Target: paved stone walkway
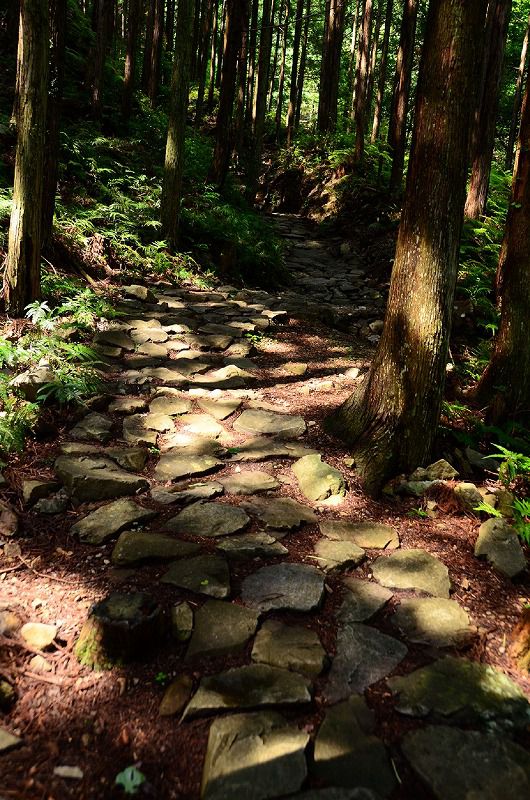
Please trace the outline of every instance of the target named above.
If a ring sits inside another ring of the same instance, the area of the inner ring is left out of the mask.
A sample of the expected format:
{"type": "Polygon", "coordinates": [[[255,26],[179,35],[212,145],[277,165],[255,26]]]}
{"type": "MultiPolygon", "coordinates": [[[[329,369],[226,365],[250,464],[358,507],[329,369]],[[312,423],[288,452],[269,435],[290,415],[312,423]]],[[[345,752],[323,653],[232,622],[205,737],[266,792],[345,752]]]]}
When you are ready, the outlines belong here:
{"type": "MultiPolygon", "coordinates": [[[[438,729],[421,723],[407,736],[402,751],[409,764],[438,800],[530,796],[530,759],[527,752],[505,739],[505,732],[530,724],[529,702],[511,680],[495,670],[452,655],[444,657],[443,648],[466,643],[473,634],[473,621],[450,595],[447,567],[427,551],[400,549],[399,530],[368,520],[360,524],[322,514],[318,503],[349,491],[343,476],[304,442],[309,421],[264,402],[260,395],[260,371],[252,360],[252,336],[263,332],[272,338],[291,312],[314,298],[324,315],[346,327],[368,327],[365,335],[375,338],[383,301],[376,290],[366,289],[354,255],[308,238],[308,228],[291,218],[279,218],[279,229],[294,244],[290,259],[297,282],[280,296],[223,287],[211,292],[161,285],[149,289],[124,286],[121,308],[125,316],[94,337],[100,353],[109,360],[114,396],[75,424],[55,465],[57,477],[74,501],[99,505],[72,524],[72,535],[95,548],[112,541],[112,564],[142,571],[162,564],[156,579],[166,586],[171,600],[164,611],[182,654],[183,672],[167,690],[160,713],[183,715],[183,727],[198,715],[211,721],[205,757],[201,797],[210,800],[285,797],[372,800],[391,796],[402,779],[384,742],[374,733],[375,719],[362,693],[387,677],[388,704],[397,703],[398,713],[446,723],[438,729]],[[411,642],[430,646],[430,666],[396,678],[411,642]],[[292,531],[319,531],[312,554],[303,564],[284,542],[292,531]],[[204,656],[227,658],[226,669],[206,667],[193,684],[188,671],[204,656]],[[405,592],[389,631],[378,628],[379,612],[405,592]],[[330,616],[329,575],[339,576],[345,600],[330,616]],[[309,732],[302,723],[317,697],[322,721],[318,729],[309,732]],[[477,769],[447,769],[457,750],[477,769]],[[372,580],[356,578],[357,564],[373,564],[372,580]],[[231,666],[231,656],[249,653],[245,665],[231,666]],[[298,488],[305,503],[288,496],[289,484],[298,488]],[[495,752],[496,773],[488,763],[487,752],[495,752]],[[232,578],[234,570],[243,576],[235,591],[232,578]],[[462,720],[476,733],[453,726],[462,720]]],[[[127,603],[117,594],[104,606],[132,628],[145,597],[127,603]]],[[[163,638],[156,609],[149,605],[149,622],[156,625],[156,637],[142,628],[141,646],[155,647],[163,638]]],[[[92,664],[86,632],[78,657],[92,664]]]]}

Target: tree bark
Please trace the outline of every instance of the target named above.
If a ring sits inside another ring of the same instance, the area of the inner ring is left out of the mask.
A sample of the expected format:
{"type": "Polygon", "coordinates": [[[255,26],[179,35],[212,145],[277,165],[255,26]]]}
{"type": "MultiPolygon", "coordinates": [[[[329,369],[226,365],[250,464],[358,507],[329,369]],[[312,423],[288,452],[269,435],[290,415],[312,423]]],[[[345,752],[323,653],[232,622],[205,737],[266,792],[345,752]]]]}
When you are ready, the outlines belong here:
{"type": "Polygon", "coordinates": [[[274,91],[280,46],[280,39],[284,27],[281,23],[281,21],[284,16],[284,10],[285,0],[280,0],[280,3],[278,19],[278,24],[274,26],[276,9],[276,1],[274,0],[271,19],[271,23],[276,31],[276,38],[274,48],[274,54],[270,71],[269,80],[268,98],[267,107],[269,112],[271,111],[274,91]]]}
{"type": "Polygon", "coordinates": [[[415,39],[418,9],[418,0],[404,0],[404,6],[397,59],[388,136],[388,144],[392,160],[390,187],[393,192],[401,188],[405,158],[407,133],[407,120],[414,54],[415,39]]]}
{"type": "MultiPolygon", "coordinates": [[[[166,23],[164,27],[164,36],[166,51],[168,53],[173,53],[174,41],[175,13],[176,0],[167,0],[166,19],[166,23]]],[[[128,1],[132,3],[132,0],[128,1]]]]}
{"type": "Polygon", "coordinates": [[[279,142],[281,135],[281,127],[283,112],[283,105],[285,81],[286,60],[287,50],[287,40],[291,9],[290,0],[286,0],[285,15],[283,28],[282,49],[282,56],[280,68],[277,103],[275,119],[276,141],[279,142]]]}
{"type": "Polygon", "coordinates": [[[335,129],[337,121],[338,95],[340,72],[341,55],[344,31],[345,4],[344,0],[327,0],[326,9],[326,18],[322,54],[317,125],[319,131],[323,133],[331,131],[335,129]]]}
{"type": "Polygon", "coordinates": [[[387,72],[389,42],[392,23],[393,9],[394,0],[387,0],[385,16],[385,23],[381,53],[381,57],[379,71],[378,84],[372,129],[371,142],[374,143],[379,138],[387,72]]]}
{"type": "Polygon", "coordinates": [[[242,27],[237,69],[237,90],[234,129],[234,153],[240,159],[243,150],[245,127],[246,94],[247,86],[247,77],[249,22],[248,16],[244,16],[242,20],[242,27]]]}
{"type": "Polygon", "coordinates": [[[200,33],[201,11],[201,0],[195,0],[192,40],[191,70],[190,79],[192,82],[196,80],[198,72],[198,53],[200,33]]]}
{"type": "Polygon", "coordinates": [[[368,127],[368,117],[371,111],[373,98],[374,78],[376,69],[382,14],[382,0],[378,0],[377,9],[377,13],[371,42],[369,66],[367,85],[366,114],[366,127],[368,127]]]}
{"type": "Polygon", "coordinates": [[[107,4],[111,0],[94,0],[94,8],[93,6],[94,18],[95,42],[90,56],[91,60],[89,67],[90,77],[90,90],[92,113],[97,117],[101,116],[104,70],[107,50],[108,24],[108,13],[107,4]]]}
{"type": "Polygon", "coordinates": [[[297,84],[298,64],[302,33],[304,9],[305,0],[297,0],[293,43],[290,85],[289,101],[286,124],[287,132],[287,144],[289,147],[292,143],[294,132],[297,97],[297,92],[298,88],[297,84]]]}
{"type": "Polygon", "coordinates": [[[251,125],[253,121],[253,111],[255,91],[256,65],[256,52],[257,36],[258,20],[259,0],[252,0],[249,36],[249,52],[247,98],[247,124],[251,125]]]}
{"type": "Polygon", "coordinates": [[[179,0],[178,4],[176,24],[176,43],[172,73],[168,129],[165,158],[163,186],[161,200],[161,218],[164,234],[171,250],[175,250],[178,242],[181,203],[185,137],[189,92],[193,15],[193,0],[179,0]]]}
{"type": "Polygon", "coordinates": [[[131,115],[132,103],[135,81],[138,37],[140,14],[140,6],[141,0],[129,0],[128,17],[127,44],[126,49],[124,71],[124,80],[122,100],[122,114],[124,122],[128,123],[131,115]]]}
{"type": "Polygon", "coordinates": [[[222,5],[221,21],[219,41],[219,45],[217,62],[218,62],[216,78],[216,87],[220,89],[222,77],[222,64],[224,49],[226,26],[227,0],[223,0],[222,5]]]}
{"type": "Polygon", "coordinates": [[[356,136],[355,141],[355,160],[357,164],[361,163],[364,157],[365,139],[366,109],[371,36],[373,4],[372,0],[364,0],[362,27],[360,39],[359,56],[357,66],[355,92],[355,111],[354,115],[356,136]]]}
{"type": "Polygon", "coordinates": [[[530,417],[530,338],[528,334],[528,310],[530,306],[530,73],[526,85],[511,195],[504,238],[500,254],[497,276],[497,297],[500,314],[500,325],[495,341],[490,363],[478,387],[479,397],[490,397],[490,419],[495,422],[503,419],[521,415],[526,423],[530,417]]]}
{"type": "Polygon", "coordinates": [[[354,116],[354,93],[356,70],[356,64],[358,49],[358,24],[362,0],[355,0],[354,5],[354,10],[352,22],[352,32],[350,42],[350,47],[347,78],[346,98],[344,106],[344,118],[353,120],[354,116]]]}
{"type": "Polygon", "coordinates": [[[13,199],[8,242],[8,251],[4,276],[4,294],[7,312],[13,316],[23,317],[25,307],[40,297],[40,273],[42,221],[43,176],[45,144],[49,40],[49,27],[48,4],[38,0],[21,0],[18,55],[20,76],[17,128],[17,142],[15,164],[13,199]]]}
{"type": "Polygon", "coordinates": [[[198,61],[198,91],[196,105],[195,124],[199,125],[202,120],[208,60],[208,55],[210,47],[210,40],[212,27],[213,7],[213,0],[204,0],[203,7],[200,41],[200,47],[198,61]]]}
{"type": "Polygon", "coordinates": [[[207,110],[212,111],[214,104],[214,94],[217,64],[218,21],[218,0],[214,0],[213,7],[212,33],[211,44],[209,80],[207,103],[207,110]]]}
{"type": "Polygon", "coordinates": [[[59,141],[62,98],[64,81],[64,64],[67,0],[50,0],[49,8],[50,43],[49,62],[49,84],[46,119],[46,141],[43,174],[42,227],[42,242],[43,248],[50,244],[52,236],[58,175],[59,141]]]}
{"type": "Polygon", "coordinates": [[[153,32],[152,37],[152,42],[150,50],[150,57],[149,72],[147,86],[147,92],[150,102],[151,107],[155,107],[159,90],[161,69],[163,38],[164,16],[164,0],[154,0],[153,32]]]}
{"type": "Polygon", "coordinates": [[[305,20],[299,71],[297,81],[297,87],[296,91],[297,95],[296,108],[294,126],[295,133],[299,128],[303,98],[303,90],[305,79],[309,30],[309,26],[311,15],[311,0],[307,0],[306,11],[306,16],[305,20]]]}
{"type": "Polygon", "coordinates": [[[464,204],[471,110],[474,90],[474,65],[484,6],[482,0],[431,0],[427,17],[425,42],[419,76],[415,122],[406,190],[384,328],[370,372],[362,385],[329,420],[329,427],[351,446],[356,465],[368,491],[376,494],[390,477],[423,464],[429,459],[438,426],[447,360],[464,204]]]}
{"type": "Polygon", "coordinates": [[[508,23],[511,7],[511,0],[492,0],[494,3],[490,37],[486,44],[484,56],[486,68],[476,134],[473,143],[471,178],[465,208],[465,217],[472,219],[476,219],[485,214],[487,202],[495,138],[495,132],[508,23]]]}
{"type": "Polygon", "coordinates": [[[514,147],[517,135],[521,106],[523,84],[526,67],[526,63],[530,33],[530,16],[529,16],[524,39],[521,51],[520,62],[517,74],[516,84],[511,122],[505,160],[505,168],[507,171],[512,170],[514,153],[514,147]]]}
{"type": "Polygon", "coordinates": [[[262,145],[265,125],[266,105],[272,43],[272,27],[271,22],[272,0],[264,0],[263,4],[258,61],[257,82],[253,114],[253,132],[252,143],[248,174],[249,192],[250,196],[254,192],[257,182],[261,163],[262,145]]]}
{"type": "Polygon", "coordinates": [[[210,172],[210,180],[220,188],[224,185],[227,176],[232,148],[232,115],[236,90],[237,64],[238,54],[240,47],[242,21],[248,12],[247,0],[227,0],[226,6],[225,35],[222,65],[222,73],[219,106],[216,123],[216,137],[212,165],[210,172]]]}

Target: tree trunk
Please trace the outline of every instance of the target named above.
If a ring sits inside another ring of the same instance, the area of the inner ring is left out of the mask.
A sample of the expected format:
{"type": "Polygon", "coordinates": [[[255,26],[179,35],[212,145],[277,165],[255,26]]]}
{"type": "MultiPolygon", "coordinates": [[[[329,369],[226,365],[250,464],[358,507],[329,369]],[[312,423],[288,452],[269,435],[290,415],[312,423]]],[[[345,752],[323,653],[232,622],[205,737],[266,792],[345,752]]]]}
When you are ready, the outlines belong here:
{"type": "Polygon", "coordinates": [[[242,18],[242,25],[240,45],[240,49],[238,57],[237,76],[237,89],[236,104],[234,126],[234,152],[237,158],[241,157],[243,149],[245,126],[245,117],[246,103],[248,50],[249,22],[248,15],[242,18]]]}
{"type": "Polygon", "coordinates": [[[193,12],[193,0],[179,0],[177,9],[176,30],[176,43],[172,73],[170,103],[161,205],[161,218],[164,234],[171,250],[176,250],[178,238],[180,215],[186,122],[188,105],[192,38],[193,12]]]}
{"type": "Polygon", "coordinates": [[[388,144],[392,160],[390,187],[393,192],[401,188],[405,158],[407,133],[407,120],[414,54],[415,39],[418,9],[418,0],[404,0],[404,7],[401,28],[399,47],[397,56],[394,86],[388,136],[388,144]]]}
{"type": "Polygon", "coordinates": [[[52,237],[58,174],[59,140],[62,98],[64,81],[64,64],[67,0],[49,0],[49,21],[50,29],[49,84],[46,120],[46,141],[43,174],[42,227],[41,235],[43,248],[48,246],[52,237]]]}
{"type": "Polygon", "coordinates": [[[387,0],[385,16],[385,23],[380,62],[378,84],[372,129],[371,142],[374,143],[379,138],[382,112],[386,80],[388,57],[388,51],[392,20],[394,0],[387,0]]]}
{"type": "MultiPolygon", "coordinates": [[[[167,0],[166,21],[164,28],[164,36],[166,51],[168,53],[172,53],[174,45],[175,10],[176,0],[167,0]]],[[[132,0],[128,1],[132,3],[132,0]]]]}
{"type": "Polygon", "coordinates": [[[252,0],[249,36],[248,84],[247,89],[247,123],[250,127],[253,121],[253,111],[255,91],[256,54],[257,34],[258,20],[259,0],[252,0]]]}
{"type": "Polygon", "coordinates": [[[193,83],[196,80],[198,72],[198,62],[199,58],[198,54],[200,33],[201,11],[201,0],[195,0],[192,40],[191,70],[190,75],[190,79],[193,83]]]}
{"type": "Polygon", "coordinates": [[[356,132],[355,147],[355,163],[361,163],[364,157],[365,138],[366,110],[371,33],[373,4],[372,0],[364,0],[364,5],[359,54],[357,66],[355,93],[355,128],[356,132]]]}
{"type": "Polygon", "coordinates": [[[211,44],[209,80],[207,103],[208,112],[212,110],[214,105],[214,94],[216,74],[217,53],[218,31],[218,0],[214,0],[213,7],[212,33],[211,44]]]}
{"type": "Polygon", "coordinates": [[[129,122],[132,106],[132,101],[135,82],[136,62],[141,0],[129,0],[127,41],[124,71],[124,80],[122,100],[122,114],[125,124],[129,122]]]}
{"type": "Polygon", "coordinates": [[[376,494],[391,476],[411,470],[429,460],[438,426],[447,360],[464,204],[476,51],[484,11],[482,0],[431,0],[427,17],[425,41],[419,75],[415,123],[404,204],[399,232],[384,329],[370,372],[362,385],[329,420],[329,427],[351,446],[358,470],[368,490],[376,494]]]}
{"type": "Polygon", "coordinates": [[[21,0],[18,55],[20,77],[17,128],[17,141],[14,178],[13,201],[9,230],[8,251],[4,276],[4,294],[8,315],[22,317],[25,307],[40,297],[40,274],[42,219],[43,175],[45,148],[49,40],[48,3],[37,0],[21,0]]]}
{"type": "Polygon", "coordinates": [[[514,147],[516,139],[521,108],[522,92],[528,48],[530,32],[530,15],[529,17],[521,52],[519,68],[518,69],[511,122],[505,160],[505,168],[507,171],[511,170],[513,165],[514,147]]]}
{"type": "Polygon", "coordinates": [[[283,28],[282,53],[282,57],[280,69],[277,104],[275,119],[276,141],[279,142],[281,135],[281,127],[283,112],[283,104],[285,80],[286,59],[287,49],[287,40],[291,9],[290,0],[286,0],[285,17],[283,28]]]}
{"type": "Polygon", "coordinates": [[[346,98],[344,106],[344,118],[353,120],[354,112],[354,90],[356,70],[356,61],[358,49],[358,23],[361,4],[361,0],[355,0],[354,7],[354,13],[352,23],[352,32],[351,36],[347,78],[346,98]]]}
{"type": "Polygon", "coordinates": [[[257,79],[253,117],[253,137],[248,178],[250,195],[254,192],[257,182],[261,164],[262,146],[265,125],[266,105],[272,43],[272,29],[271,20],[272,0],[264,0],[263,4],[258,62],[257,79]]]}
{"type": "Polygon", "coordinates": [[[368,122],[368,117],[372,108],[374,81],[377,59],[382,13],[382,0],[378,0],[377,13],[371,44],[370,54],[369,69],[367,84],[366,117],[365,115],[366,127],[368,122]]]}
{"type": "Polygon", "coordinates": [[[216,78],[216,87],[220,89],[222,77],[222,63],[224,50],[226,26],[227,0],[223,0],[222,6],[221,21],[218,55],[217,62],[218,62],[216,78]]]}
{"type": "Polygon", "coordinates": [[[232,136],[232,115],[236,91],[237,61],[241,38],[242,22],[248,12],[247,0],[227,0],[226,6],[225,35],[222,65],[222,73],[219,106],[216,123],[216,139],[210,176],[210,180],[219,187],[223,186],[227,176],[232,148],[231,142],[232,136]]]}
{"type": "Polygon", "coordinates": [[[344,30],[345,4],[342,0],[328,0],[322,55],[322,63],[320,81],[319,102],[317,122],[318,130],[323,133],[334,130],[337,122],[338,93],[339,85],[341,55],[344,30]]]}
{"type": "Polygon", "coordinates": [[[295,133],[299,128],[303,98],[303,90],[306,70],[309,26],[311,15],[311,0],[307,0],[306,14],[302,44],[302,48],[300,60],[300,66],[298,74],[296,94],[297,94],[297,99],[294,126],[295,133]]]}
{"type": "Polygon", "coordinates": [[[147,92],[150,102],[151,107],[154,108],[156,104],[160,82],[163,39],[164,11],[164,0],[154,0],[153,32],[152,43],[150,50],[150,55],[149,74],[147,88],[147,92]]]}
{"type": "Polygon", "coordinates": [[[159,0],[147,0],[148,6],[144,43],[144,47],[141,82],[142,91],[147,93],[148,89],[152,54],[153,32],[154,25],[155,3],[159,0]]]}
{"type": "Polygon", "coordinates": [[[107,49],[108,21],[107,4],[111,0],[94,0],[94,18],[95,42],[90,56],[91,60],[89,67],[91,77],[90,84],[91,105],[94,116],[100,117],[102,108],[102,98],[104,71],[107,49]]]}
{"type": "Polygon", "coordinates": [[[490,417],[493,422],[523,414],[522,422],[527,424],[530,417],[530,339],[528,333],[528,310],[530,306],[530,73],[527,79],[521,118],[520,132],[507,220],[497,273],[497,296],[500,315],[500,323],[490,363],[478,387],[480,397],[493,396],[490,406],[490,417]]]}
{"type": "Polygon", "coordinates": [[[465,216],[471,219],[476,219],[485,214],[486,209],[494,147],[496,123],[508,22],[511,9],[511,0],[496,0],[493,12],[490,39],[486,43],[484,57],[486,65],[484,84],[476,134],[473,144],[471,178],[465,208],[465,216]]]}
{"type": "Polygon", "coordinates": [[[298,63],[302,31],[305,0],[297,0],[294,33],[292,57],[289,100],[286,124],[287,130],[287,145],[290,146],[293,140],[297,99],[297,85],[298,63]]]}
{"type": "Polygon", "coordinates": [[[213,7],[213,0],[204,0],[203,7],[198,66],[198,91],[196,105],[195,124],[199,125],[203,116],[203,110],[207,68],[208,62],[208,55],[210,47],[210,41],[212,25],[213,7]]]}
{"type": "Polygon", "coordinates": [[[272,13],[271,22],[276,31],[276,38],[274,48],[274,54],[270,71],[267,107],[269,112],[271,111],[274,91],[280,46],[280,38],[285,27],[281,23],[281,21],[284,16],[284,10],[285,0],[281,0],[278,18],[278,24],[274,26],[275,17],[276,3],[274,0],[272,13]]]}

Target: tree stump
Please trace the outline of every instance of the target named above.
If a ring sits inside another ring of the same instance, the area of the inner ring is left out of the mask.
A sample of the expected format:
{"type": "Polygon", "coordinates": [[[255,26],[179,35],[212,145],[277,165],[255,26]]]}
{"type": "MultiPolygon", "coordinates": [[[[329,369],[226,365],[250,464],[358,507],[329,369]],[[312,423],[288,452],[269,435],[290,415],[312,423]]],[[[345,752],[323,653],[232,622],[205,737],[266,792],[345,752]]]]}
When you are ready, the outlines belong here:
{"type": "Polygon", "coordinates": [[[521,619],[515,628],[512,634],[512,642],[509,653],[516,661],[520,669],[530,671],[530,608],[526,608],[523,613],[521,619]]]}
{"type": "Polygon", "coordinates": [[[163,633],[164,623],[161,607],[150,597],[142,593],[125,594],[113,593],[92,607],[90,614],[82,629],[74,651],[80,663],[96,670],[109,669],[122,663],[144,657],[153,650],[163,633]]]}

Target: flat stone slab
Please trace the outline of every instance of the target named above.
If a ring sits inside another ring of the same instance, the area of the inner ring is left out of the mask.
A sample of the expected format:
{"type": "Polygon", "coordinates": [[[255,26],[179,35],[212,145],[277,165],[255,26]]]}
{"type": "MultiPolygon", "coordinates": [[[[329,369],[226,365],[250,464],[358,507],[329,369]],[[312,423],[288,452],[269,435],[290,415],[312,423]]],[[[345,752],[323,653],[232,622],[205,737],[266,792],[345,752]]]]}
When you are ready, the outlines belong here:
{"type": "Polygon", "coordinates": [[[260,436],[252,438],[237,446],[236,451],[232,456],[233,461],[257,462],[267,460],[271,458],[300,458],[308,454],[317,452],[297,442],[282,441],[271,437],[260,436]]]}
{"type": "Polygon", "coordinates": [[[397,549],[400,544],[399,537],[396,530],[388,525],[368,521],[364,522],[352,522],[344,520],[326,520],[319,523],[321,533],[328,538],[333,540],[350,541],[360,547],[368,549],[397,549]]]}
{"type": "Polygon", "coordinates": [[[306,425],[302,417],[279,413],[256,408],[252,408],[244,411],[233,424],[233,428],[240,433],[253,434],[266,434],[274,436],[280,439],[293,439],[302,435],[306,430],[306,425]]]}
{"type": "Polygon", "coordinates": [[[87,414],[70,432],[70,436],[74,439],[81,440],[88,440],[95,439],[102,443],[108,442],[111,438],[110,430],[112,426],[112,419],[97,412],[87,414]]]}
{"type": "Polygon", "coordinates": [[[218,420],[222,420],[226,419],[238,410],[242,401],[237,399],[226,399],[222,398],[218,399],[214,398],[198,398],[197,403],[203,411],[218,420]]]}
{"type": "Polygon", "coordinates": [[[399,550],[389,556],[380,556],[371,567],[375,579],[385,586],[400,589],[411,589],[420,590],[435,596],[448,598],[451,585],[447,567],[438,559],[423,549],[399,550]]]}
{"type": "Polygon", "coordinates": [[[478,538],[475,547],[475,556],[486,558],[497,570],[511,578],[519,574],[525,570],[527,565],[517,532],[505,519],[491,518],[480,526],[478,538]]]}
{"type": "Polygon", "coordinates": [[[219,555],[201,555],[173,563],[162,577],[160,582],[172,584],[196,593],[203,594],[218,598],[226,598],[230,593],[230,575],[227,561],[219,555]]]}
{"type": "Polygon", "coordinates": [[[144,469],[150,452],[145,448],[141,447],[117,448],[106,448],[102,453],[105,457],[109,457],[125,470],[132,472],[138,472],[144,469]]]}
{"type": "Polygon", "coordinates": [[[174,423],[172,419],[169,415],[157,412],[150,412],[146,414],[134,415],[125,418],[123,424],[123,438],[127,443],[135,445],[151,445],[156,444],[157,433],[164,433],[174,429],[174,423]]]}
{"type": "Polygon", "coordinates": [[[261,611],[278,610],[287,610],[307,612],[319,607],[324,595],[324,573],[311,566],[295,563],[282,563],[276,565],[266,566],[246,578],[242,585],[242,598],[244,603],[261,611]]]}
{"type": "Polygon", "coordinates": [[[329,703],[334,703],[347,698],[354,693],[362,693],[365,689],[387,676],[403,659],[407,653],[407,647],[401,642],[371,627],[361,624],[349,624],[340,628],[337,635],[337,649],[329,675],[329,680],[324,692],[326,698],[329,703]]]}
{"type": "Polygon", "coordinates": [[[441,725],[428,727],[406,734],[401,745],[402,751],[414,770],[427,785],[437,800],[518,800],[530,796],[530,756],[528,752],[505,737],[492,734],[458,729],[441,725]]]}
{"type": "Polygon", "coordinates": [[[311,701],[310,681],[298,673],[262,664],[252,664],[247,666],[237,667],[215,675],[203,677],[200,682],[199,688],[186,709],[185,716],[189,717],[231,709],[247,709],[279,705],[299,705],[311,701]]]}
{"type": "Polygon", "coordinates": [[[468,614],[464,610],[456,601],[442,598],[408,598],[402,600],[391,620],[392,622],[404,635],[411,642],[431,645],[437,647],[459,646],[464,644],[472,638],[473,634],[468,614]]]}
{"type": "Polygon", "coordinates": [[[258,624],[259,612],[221,600],[212,599],[207,601],[195,614],[195,625],[191,641],[186,654],[186,658],[201,656],[220,656],[239,652],[244,648],[247,642],[255,632],[258,624]]]}
{"type": "Polygon", "coordinates": [[[117,467],[115,463],[107,459],[88,456],[73,457],[67,456],[60,456],[55,462],[55,471],[69,493],[81,502],[109,499],[134,495],[149,488],[149,482],[144,478],[132,474],[117,467]]]}
{"type": "Polygon", "coordinates": [[[304,456],[291,467],[298,481],[302,493],[310,500],[314,502],[324,500],[331,496],[344,496],[346,492],[346,483],[342,473],[322,460],[322,456],[318,454],[304,456]]]}
{"type": "Polygon", "coordinates": [[[158,481],[174,481],[189,477],[204,475],[222,467],[224,463],[210,454],[197,455],[192,453],[186,454],[184,449],[178,448],[174,451],[170,451],[161,454],[157,465],[155,469],[155,476],[158,481]]]}
{"type": "Polygon", "coordinates": [[[337,618],[340,623],[347,624],[367,621],[386,605],[393,595],[390,590],[375,583],[351,577],[346,577],[341,580],[347,589],[344,600],[337,612],[337,618]]]}
{"type": "Polygon", "coordinates": [[[315,558],[319,567],[325,571],[344,569],[357,566],[365,559],[365,551],[349,541],[334,541],[326,539],[322,539],[316,543],[314,548],[315,558]]]}
{"type": "Polygon", "coordinates": [[[316,522],[317,518],[314,512],[309,508],[290,498],[260,498],[256,497],[244,502],[243,507],[250,513],[258,518],[267,528],[271,528],[277,530],[289,530],[298,527],[303,523],[312,523],[316,522]]]}
{"type": "Polygon", "coordinates": [[[106,505],[102,506],[81,519],[71,527],[70,533],[78,537],[80,541],[86,544],[100,545],[121,531],[135,524],[144,523],[156,517],[158,512],[143,508],[130,499],[120,499],[106,505]]]}
{"type": "Polygon", "coordinates": [[[261,492],[268,491],[278,488],[280,484],[274,477],[264,472],[248,470],[235,473],[220,480],[227,494],[238,495],[250,495],[261,492]]]}
{"type": "Polygon", "coordinates": [[[484,723],[491,724],[492,719],[499,724],[505,724],[509,727],[526,727],[530,722],[530,704],[522,691],[507,675],[488,665],[450,656],[446,656],[405,676],[390,678],[387,682],[393,694],[397,699],[396,709],[406,715],[424,717],[431,713],[439,717],[466,724],[484,723]]]}
{"type": "Polygon", "coordinates": [[[300,673],[311,678],[316,678],[322,671],[325,665],[326,653],[316,632],[301,626],[291,626],[275,620],[267,620],[261,627],[256,637],[252,652],[252,661],[259,663],[263,663],[300,673]]]}
{"type": "Polygon", "coordinates": [[[187,414],[192,409],[192,402],[186,398],[182,397],[167,395],[159,395],[152,400],[149,406],[151,412],[171,416],[187,414]]]}
{"type": "Polygon", "coordinates": [[[117,541],[111,556],[111,561],[114,566],[129,566],[155,560],[170,560],[195,555],[200,551],[200,546],[194,543],[180,540],[176,538],[157,533],[141,531],[124,531],[117,541]]]}
{"type": "Polygon", "coordinates": [[[226,434],[225,428],[213,417],[207,414],[187,414],[182,423],[182,430],[204,437],[211,438],[219,438],[222,434],[226,434]]]}
{"type": "Polygon", "coordinates": [[[8,752],[22,745],[23,741],[21,738],[14,735],[4,728],[0,727],[0,755],[8,752]]]}
{"type": "Polygon", "coordinates": [[[194,503],[200,500],[207,500],[217,496],[223,493],[223,485],[214,481],[190,485],[184,490],[175,490],[171,487],[168,489],[156,489],[151,491],[151,497],[157,502],[163,505],[169,505],[178,504],[184,506],[194,503]]]}
{"type": "Polygon", "coordinates": [[[226,504],[216,503],[200,502],[190,505],[166,523],[166,527],[174,532],[203,537],[216,537],[235,533],[244,529],[250,521],[248,516],[243,509],[226,504]]]}
{"type": "Polygon", "coordinates": [[[210,728],[202,779],[201,800],[225,800],[239,797],[248,800],[265,800],[297,791],[305,780],[307,772],[305,751],[309,738],[308,734],[287,723],[283,717],[271,711],[252,714],[241,714],[214,720],[210,728]]]}
{"type": "Polygon", "coordinates": [[[146,398],[125,396],[126,397],[116,397],[109,406],[109,413],[114,413],[127,415],[131,414],[135,414],[146,410],[147,406],[146,398]]]}
{"type": "Polygon", "coordinates": [[[397,782],[388,753],[382,741],[374,735],[375,721],[373,713],[367,706],[363,697],[355,696],[328,709],[316,737],[314,755],[314,771],[317,777],[327,782],[340,786],[355,788],[361,786],[375,791],[382,797],[387,797],[396,787],[397,782]]]}
{"type": "Polygon", "coordinates": [[[272,536],[264,532],[258,532],[254,533],[248,533],[232,536],[223,536],[216,545],[216,549],[224,552],[229,559],[236,560],[243,560],[253,558],[272,558],[288,554],[288,550],[272,536]]]}

